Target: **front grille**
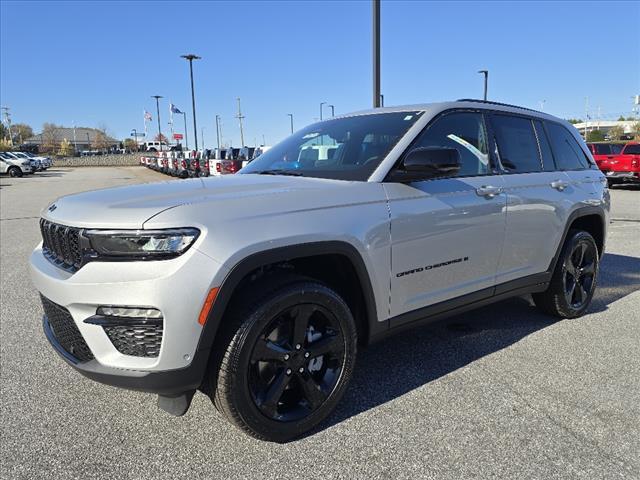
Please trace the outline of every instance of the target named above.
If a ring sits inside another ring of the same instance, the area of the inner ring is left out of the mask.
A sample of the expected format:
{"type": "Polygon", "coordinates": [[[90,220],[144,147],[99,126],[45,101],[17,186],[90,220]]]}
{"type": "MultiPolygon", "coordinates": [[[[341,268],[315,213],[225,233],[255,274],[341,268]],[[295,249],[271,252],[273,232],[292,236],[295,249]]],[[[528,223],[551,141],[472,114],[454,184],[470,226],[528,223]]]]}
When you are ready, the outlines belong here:
{"type": "Polygon", "coordinates": [[[54,223],[40,218],[40,228],[43,241],[43,253],[56,265],[71,271],[75,271],[81,267],[83,259],[80,243],[80,229],[54,223]]]}
{"type": "Polygon", "coordinates": [[[163,335],[163,327],[161,322],[136,325],[132,324],[112,325],[103,327],[107,335],[117,350],[122,354],[140,357],[158,357],[163,335]]]}
{"type": "Polygon", "coordinates": [[[81,362],[85,362],[94,359],[93,354],[84,340],[71,315],[67,309],[55,303],[43,296],[41,296],[44,312],[52,332],[60,346],[68,353],[81,362]]]}

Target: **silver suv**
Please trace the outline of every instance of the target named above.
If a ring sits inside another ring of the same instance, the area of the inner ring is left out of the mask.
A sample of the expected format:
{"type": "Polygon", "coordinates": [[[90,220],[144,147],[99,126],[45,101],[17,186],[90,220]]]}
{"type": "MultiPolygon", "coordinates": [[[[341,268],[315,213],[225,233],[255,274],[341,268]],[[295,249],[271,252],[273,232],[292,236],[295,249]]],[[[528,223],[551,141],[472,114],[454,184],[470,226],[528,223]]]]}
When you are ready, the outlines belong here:
{"type": "Polygon", "coordinates": [[[345,115],[308,126],[267,151],[234,176],[121,187],[62,197],[43,211],[40,225],[43,239],[30,258],[33,282],[43,298],[45,335],[64,360],[83,375],[103,383],[159,394],[159,406],[176,415],[185,414],[196,390],[204,392],[231,423],[257,438],[283,442],[305,433],[327,417],[345,391],[354,368],[357,350],[390,334],[509,297],[530,294],[542,311],[563,319],[583,316],[594,293],[609,217],[609,194],[606,181],[574,127],[547,114],[514,106],[473,100],[377,109],[345,115]],[[176,296],[175,285],[188,286],[176,296]]]}

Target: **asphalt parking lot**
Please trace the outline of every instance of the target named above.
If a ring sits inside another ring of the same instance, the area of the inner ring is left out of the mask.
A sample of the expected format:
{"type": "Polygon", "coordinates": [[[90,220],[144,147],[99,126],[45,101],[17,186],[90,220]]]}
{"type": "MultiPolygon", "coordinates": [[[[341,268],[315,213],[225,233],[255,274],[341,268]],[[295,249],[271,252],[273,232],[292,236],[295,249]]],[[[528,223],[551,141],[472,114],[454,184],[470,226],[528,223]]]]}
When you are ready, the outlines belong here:
{"type": "Polygon", "coordinates": [[[207,397],[198,393],[187,416],[177,419],[157,409],[154,396],[104,386],[87,380],[65,365],[49,346],[41,330],[41,305],[28,277],[27,260],[32,249],[39,241],[38,212],[60,195],[122,184],[167,180],[166,176],[138,167],[116,168],[55,169],[23,179],[0,178],[1,288],[0,357],[2,478],[116,478],[120,479],[157,478],[454,478],[640,478],[640,192],[634,187],[612,189],[613,219],[599,278],[599,288],[588,315],[578,320],[556,321],[537,312],[525,297],[510,300],[450,319],[445,323],[396,336],[361,352],[353,382],[335,414],[313,434],[284,446],[252,440],[224,422],[207,397]]]}

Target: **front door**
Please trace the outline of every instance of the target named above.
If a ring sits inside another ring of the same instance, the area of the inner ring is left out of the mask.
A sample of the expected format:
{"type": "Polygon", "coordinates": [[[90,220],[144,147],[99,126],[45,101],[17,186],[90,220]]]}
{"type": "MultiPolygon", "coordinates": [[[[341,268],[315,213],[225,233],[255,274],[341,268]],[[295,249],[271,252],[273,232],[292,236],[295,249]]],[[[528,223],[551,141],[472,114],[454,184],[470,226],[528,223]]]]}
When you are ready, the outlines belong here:
{"type": "MultiPolygon", "coordinates": [[[[462,166],[455,177],[419,181],[408,184],[384,183],[390,206],[392,251],[390,316],[394,317],[461,296],[473,293],[475,298],[490,297],[495,281],[496,271],[502,248],[506,215],[502,176],[494,173],[490,160],[490,142],[483,113],[465,111],[445,113],[431,123],[410,148],[423,147],[441,147],[458,149],[462,166]]],[[[400,322],[413,320],[409,315],[396,320],[400,322]]]]}

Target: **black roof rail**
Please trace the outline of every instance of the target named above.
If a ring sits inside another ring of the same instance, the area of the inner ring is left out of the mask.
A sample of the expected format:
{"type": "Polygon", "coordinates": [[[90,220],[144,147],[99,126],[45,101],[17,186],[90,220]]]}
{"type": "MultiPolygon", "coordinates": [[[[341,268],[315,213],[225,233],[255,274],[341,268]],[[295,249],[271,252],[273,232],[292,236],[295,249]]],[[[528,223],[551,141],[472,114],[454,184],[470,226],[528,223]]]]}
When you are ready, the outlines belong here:
{"type": "Polygon", "coordinates": [[[516,105],[498,102],[479,99],[463,98],[465,99],[459,99],[455,101],[462,102],[474,102],[508,107],[521,109],[538,113],[545,113],[534,109],[523,107],[516,105]]]}

